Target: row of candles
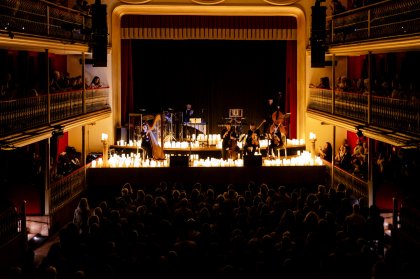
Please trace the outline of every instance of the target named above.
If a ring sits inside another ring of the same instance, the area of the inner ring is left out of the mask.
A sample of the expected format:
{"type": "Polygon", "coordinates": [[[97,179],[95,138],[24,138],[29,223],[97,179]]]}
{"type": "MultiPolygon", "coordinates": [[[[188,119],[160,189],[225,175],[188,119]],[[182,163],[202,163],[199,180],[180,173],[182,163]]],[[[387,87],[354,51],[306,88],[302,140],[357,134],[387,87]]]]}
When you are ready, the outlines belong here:
{"type": "MultiPolygon", "coordinates": [[[[197,148],[201,146],[202,141],[198,140],[192,140],[191,142],[185,141],[168,141],[164,142],[164,148],[173,148],[182,149],[197,148]]],[[[141,141],[134,140],[130,140],[127,142],[121,139],[117,141],[117,146],[128,147],[141,147],[141,141]]],[[[304,145],[306,142],[302,139],[287,139],[286,146],[293,146],[304,145]]],[[[209,145],[214,146],[217,148],[221,149],[222,145],[222,141],[216,137],[216,140],[209,140],[209,145]]],[[[260,148],[264,148],[268,147],[269,143],[269,139],[263,139],[259,141],[260,145],[260,148]]],[[[237,142],[238,148],[242,148],[244,143],[243,141],[237,142]]]]}
{"type": "MultiPolygon", "coordinates": [[[[103,132],[101,139],[103,146],[103,157],[93,161],[92,160],[91,167],[96,168],[110,167],[114,168],[141,167],[168,167],[169,165],[170,154],[165,154],[165,160],[156,160],[149,158],[145,159],[140,153],[120,154],[122,155],[114,154],[108,159],[109,146],[108,145],[108,135],[103,132]]],[[[298,155],[289,159],[285,158],[281,159],[279,155],[277,158],[263,160],[263,166],[306,166],[323,165],[322,161],[319,157],[315,155],[313,147],[310,152],[306,151],[302,152],[298,151],[298,155]]],[[[243,166],[243,159],[239,156],[237,160],[230,159],[226,160],[207,157],[206,159],[200,158],[198,154],[189,154],[190,166],[197,167],[219,167],[234,166],[238,167],[243,166]]],[[[313,146],[316,140],[316,135],[310,132],[310,139],[313,146]]],[[[288,140],[288,144],[292,145],[297,143],[301,144],[302,140],[298,141],[288,140]]],[[[187,146],[184,148],[188,148],[188,143],[186,142],[187,146]]],[[[182,148],[185,144],[179,146],[182,148]]],[[[177,141],[175,145],[176,147],[178,142],[177,141]]],[[[260,156],[260,153],[255,154],[260,156]]],[[[260,142],[262,148],[263,146],[260,142]]]]}
{"type": "MultiPolygon", "coordinates": [[[[132,155],[124,154],[119,155],[115,154],[110,157],[106,165],[102,158],[92,161],[91,166],[93,168],[102,168],[106,167],[115,168],[132,168],[149,167],[153,168],[160,167],[169,167],[169,159],[159,160],[148,159],[143,160],[139,153],[135,154],[130,154],[132,155]]],[[[323,165],[322,160],[318,157],[313,158],[309,152],[305,151],[299,156],[288,158],[283,158],[264,159],[262,166],[318,166],[323,165]]],[[[242,157],[235,160],[231,159],[226,160],[208,157],[206,158],[199,158],[197,153],[196,156],[190,156],[190,167],[240,167],[244,166],[244,161],[242,157]]]]}

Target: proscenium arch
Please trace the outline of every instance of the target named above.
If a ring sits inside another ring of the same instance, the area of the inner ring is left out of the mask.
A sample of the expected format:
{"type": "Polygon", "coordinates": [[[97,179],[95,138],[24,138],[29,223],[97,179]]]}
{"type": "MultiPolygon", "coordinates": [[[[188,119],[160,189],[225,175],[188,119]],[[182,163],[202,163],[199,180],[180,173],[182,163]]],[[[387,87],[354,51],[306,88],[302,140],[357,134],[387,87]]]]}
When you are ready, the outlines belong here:
{"type": "Polygon", "coordinates": [[[112,90],[113,94],[112,103],[113,125],[117,127],[121,126],[121,57],[120,53],[121,49],[121,18],[125,15],[184,15],[207,16],[291,16],[296,18],[297,24],[297,104],[297,138],[305,138],[306,122],[306,88],[305,90],[306,79],[306,20],[304,12],[301,8],[294,6],[214,6],[184,5],[119,5],[113,9],[111,21],[111,38],[112,50],[111,54],[112,76],[112,90]]]}

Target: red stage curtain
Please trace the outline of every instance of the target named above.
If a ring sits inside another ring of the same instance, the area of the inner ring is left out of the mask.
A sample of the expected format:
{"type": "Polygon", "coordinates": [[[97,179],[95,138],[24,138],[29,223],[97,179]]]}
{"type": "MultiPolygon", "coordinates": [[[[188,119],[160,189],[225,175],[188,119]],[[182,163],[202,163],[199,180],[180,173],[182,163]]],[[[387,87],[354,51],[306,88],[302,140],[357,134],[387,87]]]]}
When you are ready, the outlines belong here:
{"type": "Polygon", "coordinates": [[[287,41],[286,52],[286,104],[285,113],[292,113],[288,122],[289,128],[289,133],[288,138],[292,138],[292,139],[297,137],[297,42],[298,41],[294,40],[287,41]]]}
{"type": "Polygon", "coordinates": [[[121,40],[121,125],[124,126],[124,124],[128,123],[128,119],[129,113],[134,112],[134,98],[132,72],[132,45],[131,40],[121,40]]]}

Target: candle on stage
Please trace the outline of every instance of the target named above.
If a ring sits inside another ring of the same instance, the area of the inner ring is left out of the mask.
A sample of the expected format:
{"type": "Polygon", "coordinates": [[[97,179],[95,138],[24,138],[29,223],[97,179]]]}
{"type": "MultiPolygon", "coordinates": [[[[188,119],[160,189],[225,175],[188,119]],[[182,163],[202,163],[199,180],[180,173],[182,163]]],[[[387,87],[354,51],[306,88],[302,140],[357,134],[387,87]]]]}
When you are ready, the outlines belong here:
{"type": "Polygon", "coordinates": [[[108,166],[108,147],[109,149],[108,142],[108,134],[104,133],[102,133],[101,142],[102,140],[103,146],[103,166],[106,167],[108,166]]]}
{"type": "Polygon", "coordinates": [[[315,148],[316,138],[316,134],[315,134],[311,132],[310,131],[309,138],[309,139],[311,143],[311,157],[314,158],[316,154],[315,153],[315,148]]]}

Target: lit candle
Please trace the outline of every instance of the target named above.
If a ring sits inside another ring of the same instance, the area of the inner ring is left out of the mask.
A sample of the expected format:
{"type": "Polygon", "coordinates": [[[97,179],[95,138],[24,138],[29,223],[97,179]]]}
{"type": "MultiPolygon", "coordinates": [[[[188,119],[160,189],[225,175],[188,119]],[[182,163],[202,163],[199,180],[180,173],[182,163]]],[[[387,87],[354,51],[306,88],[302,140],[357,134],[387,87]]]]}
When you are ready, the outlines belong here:
{"type": "Polygon", "coordinates": [[[107,141],[108,139],[108,134],[104,133],[103,132],[101,137],[102,141],[107,141]]]}
{"type": "Polygon", "coordinates": [[[316,134],[315,134],[312,132],[310,132],[309,139],[312,140],[316,140],[316,134]]]}

